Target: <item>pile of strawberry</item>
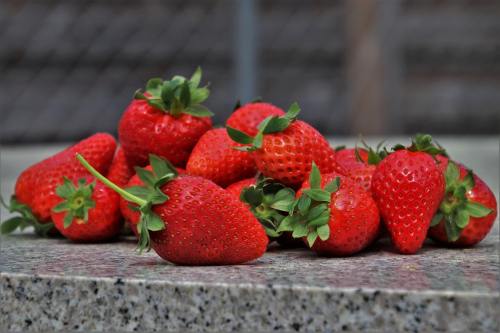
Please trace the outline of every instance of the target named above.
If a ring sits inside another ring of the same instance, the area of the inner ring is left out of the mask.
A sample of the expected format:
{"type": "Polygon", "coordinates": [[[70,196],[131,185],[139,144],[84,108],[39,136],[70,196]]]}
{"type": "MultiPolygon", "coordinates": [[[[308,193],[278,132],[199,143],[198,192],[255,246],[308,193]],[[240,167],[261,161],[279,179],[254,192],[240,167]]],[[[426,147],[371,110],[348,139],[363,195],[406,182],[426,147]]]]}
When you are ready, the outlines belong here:
{"type": "Polygon", "coordinates": [[[165,260],[182,265],[210,265],[237,264],[253,260],[263,255],[270,241],[276,240],[284,246],[307,246],[322,256],[349,256],[364,250],[387,232],[390,236],[395,250],[403,254],[413,254],[419,250],[427,237],[447,246],[472,246],[481,241],[491,229],[497,215],[497,204],[494,194],[478,176],[461,164],[450,159],[443,148],[435,144],[429,135],[416,135],[409,146],[349,148],[331,148],[327,140],[313,126],[297,119],[301,108],[294,102],[287,112],[271,104],[256,102],[237,107],[226,123],[226,128],[212,128],[211,113],[202,103],[209,97],[209,88],[200,85],[202,71],[198,68],[190,79],[175,75],[171,80],[150,79],[144,91],[139,90],[121,118],[118,129],[120,148],[111,134],[96,134],[57,154],[28,168],[19,175],[11,202],[5,207],[20,214],[4,222],[1,227],[3,234],[33,226],[38,235],[60,234],[75,242],[107,241],[118,236],[124,219],[137,237],[140,251],[152,248],[165,260]]]}

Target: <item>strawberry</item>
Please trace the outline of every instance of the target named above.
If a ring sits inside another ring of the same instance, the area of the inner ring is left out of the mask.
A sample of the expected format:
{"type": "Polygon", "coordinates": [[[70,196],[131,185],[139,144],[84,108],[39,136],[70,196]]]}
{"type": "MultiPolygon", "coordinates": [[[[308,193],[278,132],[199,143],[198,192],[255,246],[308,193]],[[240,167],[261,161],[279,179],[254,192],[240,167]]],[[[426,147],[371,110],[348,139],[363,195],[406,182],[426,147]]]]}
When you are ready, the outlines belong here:
{"type": "Polygon", "coordinates": [[[389,232],[395,248],[402,254],[414,254],[421,248],[427,234],[432,219],[444,195],[445,184],[443,175],[438,166],[438,162],[433,155],[445,153],[442,149],[433,145],[430,135],[419,135],[413,141],[411,147],[405,148],[400,145],[393,147],[395,151],[383,159],[378,165],[372,179],[372,193],[379,208],[386,227],[389,232]]]}
{"type": "Polygon", "coordinates": [[[213,114],[204,106],[200,104],[208,98],[209,90],[205,87],[199,87],[202,69],[198,68],[189,80],[180,76],[174,76],[169,82],[156,78],[149,80],[146,87],[146,92],[137,91],[133,100],[124,113],[119,124],[119,138],[130,166],[145,166],[148,162],[148,154],[153,153],[168,159],[177,166],[184,167],[192,149],[203,134],[212,127],[212,123],[210,118],[213,114]]]}
{"type": "Polygon", "coordinates": [[[228,192],[207,179],[188,175],[179,175],[171,163],[151,154],[150,159],[152,171],[137,168],[137,174],[143,184],[124,190],[112,183],[96,171],[80,156],[76,157],[95,177],[114,190],[133,205],[140,214],[138,219],[132,221],[137,227],[139,235],[139,250],[153,248],[159,256],[170,262],[181,265],[215,265],[238,264],[253,260],[263,255],[266,249],[268,241],[264,230],[248,209],[228,192]]]}
{"type": "MultiPolygon", "coordinates": [[[[371,184],[374,171],[375,173],[376,165],[389,154],[385,147],[382,147],[383,141],[378,144],[375,150],[367,145],[363,139],[360,140],[365,148],[356,147],[352,149],[347,149],[343,146],[335,148],[335,168],[336,172],[350,177],[363,189],[371,194],[371,184]]],[[[379,234],[377,240],[389,236],[383,224],[381,224],[379,234]]]]}
{"type": "Polygon", "coordinates": [[[73,241],[82,242],[95,242],[107,240],[117,236],[121,228],[119,202],[119,196],[113,191],[100,182],[96,183],[93,177],[88,176],[77,181],[69,179],[65,177],[63,184],[56,188],[57,195],[61,198],[59,203],[55,205],[52,211],[52,219],[55,226],[60,233],[67,238],[73,241]]]}
{"type": "Polygon", "coordinates": [[[256,181],[255,177],[251,177],[253,178],[248,178],[234,183],[230,185],[226,188],[226,192],[227,191],[234,195],[235,197],[240,198],[240,196],[243,190],[248,187],[255,185],[256,181]]]}
{"type": "Polygon", "coordinates": [[[334,152],[325,138],[315,129],[306,123],[295,119],[301,110],[295,102],[284,116],[271,116],[267,118],[258,126],[259,130],[258,134],[252,137],[243,132],[228,126],[227,130],[230,137],[236,142],[247,145],[236,149],[249,151],[253,153],[258,170],[265,176],[285,185],[294,188],[300,186],[310,172],[311,164],[314,160],[322,172],[328,173],[334,171],[334,152]]]}
{"type": "MultiPolygon", "coordinates": [[[[120,210],[122,215],[127,223],[127,225],[131,230],[135,236],[139,236],[136,226],[137,222],[140,218],[140,214],[130,203],[130,202],[120,197],[120,210]]],[[[128,183],[126,184],[126,188],[137,186],[142,186],[143,183],[136,172],[130,179],[128,183]]],[[[180,168],[176,168],[178,175],[185,175],[186,171],[180,168]]],[[[149,171],[153,170],[151,165],[149,165],[143,169],[149,171]]]]}
{"type": "Polygon", "coordinates": [[[438,242],[453,246],[466,247],[472,246],[484,239],[492,227],[497,215],[497,202],[493,193],[486,183],[471,171],[462,165],[457,165],[454,161],[449,161],[445,158],[441,158],[443,169],[445,169],[445,175],[446,187],[444,200],[441,202],[440,207],[431,224],[428,235],[434,240],[438,242]]]}
{"type": "Polygon", "coordinates": [[[252,156],[248,153],[233,149],[234,143],[223,128],[217,128],[205,132],[194,148],[189,158],[186,169],[188,174],[203,177],[212,181],[220,186],[225,187],[235,182],[256,174],[256,170],[255,163],[252,156]]]}
{"type": "Polygon", "coordinates": [[[360,148],[353,148],[351,149],[337,149],[335,155],[335,171],[341,174],[352,178],[366,191],[371,192],[371,180],[376,168],[376,166],[369,163],[368,160],[369,153],[367,150],[360,148]]]}
{"type": "Polygon", "coordinates": [[[117,150],[113,160],[110,166],[107,174],[107,178],[119,186],[125,186],[131,178],[135,173],[134,169],[131,167],[126,159],[125,154],[121,147],[117,149],[117,150]]]}
{"type": "Polygon", "coordinates": [[[270,116],[282,116],[286,113],[282,109],[268,103],[258,102],[250,103],[240,107],[238,102],[234,112],[227,120],[226,125],[243,132],[250,136],[255,136],[258,132],[258,125],[265,119],[270,116]]]}
{"type": "Polygon", "coordinates": [[[19,213],[22,217],[15,217],[5,222],[7,224],[1,228],[3,232],[11,232],[18,227],[23,229],[29,226],[34,226],[36,232],[40,234],[46,234],[52,229],[51,216],[51,209],[59,200],[55,194],[56,187],[63,182],[63,176],[76,180],[89,174],[74,158],[77,153],[81,154],[92,163],[99,172],[106,173],[112,161],[116,146],[115,140],[110,134],[100,133],[92,136],[24,170],[18,178],[15,187],[15,194],[12,198],[9,206],[5,205],[10,211],[19,213]]]}
{"type": "Polygon", "coordinates": [[[378,234],[380,223],[379,211],[371,195],[358,186],[351,178],[335,173],[321,175],[317,166],[313,164],[309,178],[302,186],[298,194],[298,198],[290,208],[290,216],[283,220],[278,230],[288,230],[293,231],[292,236],[296,238],[304,238],[313,251],[324,256],[348,256],[359,252],[371,244],[378,234]]]}

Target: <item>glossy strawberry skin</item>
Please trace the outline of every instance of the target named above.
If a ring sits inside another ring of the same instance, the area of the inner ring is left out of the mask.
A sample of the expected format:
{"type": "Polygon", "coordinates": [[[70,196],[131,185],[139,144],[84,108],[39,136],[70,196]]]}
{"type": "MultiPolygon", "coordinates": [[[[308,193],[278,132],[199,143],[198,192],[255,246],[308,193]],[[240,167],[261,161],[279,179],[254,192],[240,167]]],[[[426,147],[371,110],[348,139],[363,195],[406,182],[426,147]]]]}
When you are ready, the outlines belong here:
{"type": "MultiPolygon", "coordinates": [[[[347,256],[352,255],[361,251],[373,243],[379,233],[380,227],[380,218],[379,211],[376,204],[371,195],[362,189],[350,178],[334,172],[327,174],[323,174],[321,184],[322,188],[337,177],[340,177],[340,187],[337,192],[332,193],[330,207],[331,211],[329,224],[330,230],[330,236],[325,242],[318,238],[311,249],[322,256],[347,256]]],[[[303,190],[310,187],[309,180],[306,180],[297,195],[300,196],[303,190]]]]}
{"type": "MultiPolygon", "coordinates": [[[[139,221],[140,217],[140,213],[132,208],[132,204],[121,197],[119,200],[121,214],[123,217],[126,223],[130,228],[135,236],[138,236],[137,228],[136,226],[139,221]]],[[[126,189],[135,186],[142,186],[143,183],[136,174],[130,179],[128,184],[123,188],[126,189]]],[[[144,168],[150,171],[152,170],[151,166],[146,166],[148,167],[144,168]]]]}
{"type": "MultiPolygon", "coordinates": [[[[466,193],[466,198],[471,201],[479,203],[493,210],[489,215],[481,218],[470,217],[468,225],[461,231],[460,236],[455,242],[449,241],[446,232],[443,221],[436,226],[429,229],[428,236],[437,242],[452,246],[461,247],[470,247],[475,245],[484,239],[491,229],[497,217],[498,211],[497,201],[494,194],[485,182],[474,173],[474,187],[466,193]]],[[[462,165],[458,163],[460,170],[460,179],[463,179],[467,173],[467,169],[462,165]]],[[[439,159],[442,163],[441,169],[446,170],[448,161],[444,156],[439,159]]]]}
{"type": "MultiPolygon", "coordinates": [[[[260,224],[247,208],[236,198],[231,194],[210,181],[200,177],[185,175],[181,175],[165,185],[162,190],[170,199],[163,204],[154,206],[154,212],[160,216],[165,223],[166,228],[161,231],[151,232],[152,247],[161,257],[170,262],[180,265],[222,265],[239,264],[259,258],[266,251],[268,240],[266,233],[260,224]]],[[[131,221],[135,226],[138,222],[137,217],[131,221]]]]}
{"type": "Polygon", "coordinates": [[[182,114],[177,117],[175,117],[151,106],[144,100],[133,100],[122,116],[119,125],[119,137],[127,159],[132,166],[144,166],[148,164],[148,158],[149,154],[155,154],[168,160],[175,165],[184,168],[192,149],[203,134],[212,127],[212,122],[210,118],[206,117],[197,117],[186,114],[182,114]]]}
{"type": "Polygon", "coordinates": [[[23,171],[17,180],[15,188],[15,196],[20,202],[29,206],[37,219],[42,223],[50,222],[51,216],[51,209],[58,202],[58,198],[55,194],[55,189],[62,183],[63,175],[71,179],[89,175],[82,165],[75,158],[76,153],[81,153],[100,173],[106,173],[112,161],[116,146],[115,140],[111,135],[104,133],[98,133],[36,164],[23,171]]]}
{"type": "Polygon", "coordinates": [[[368,152],[364,149],[358,148],[359,155],[363,161],[359,161],[356,156],[355,148],[350,149],[344,149],[340,150],[335,153],[335,171],[341,174],[351,177],[366,191],[371,192],[371,181],[376,168],[376,166],[367,163],[368,157],[368,152]]]}
{"type": "Polygon", "coordinates": [[[241,193],[243,189],[251,186],[256,184],[256,180],[254,176],[251,178],[245,179],[232,184],[227,187],[226,190],[227,191],[232,194],[237,198],[239,199],[241,193]]]}
{"type": "MultiPolygon", "coordinates": [[[[77,242],[99,242],[108,240],[117,236],[121,228],[120,216],[119,195],[97,180],[92,196],[96,207],[89,210],[89,217],[87,223],[77,219],[74,219],[69,227],[64,228],[64,218],[67,212],[62,212],[58,213],[52,212],[52,219],[55,227],[62,235],[71,240],[77,242]]],[[[87,184],[94,181],[93,177],[86,177],[87,184]]],[[[74,184],[77,185],[77,179],[74,179],[74,184]]],[[[63,200],[60,198],[57,204],[63,200]]]]}
{"type": "Polygon", "coordinates": [[[322,173],[329,173],[334,171],[335,163],[335,151],[330,147],[328,142],[318,131],[308,124],[302,121],[294,121],[289,127],[282,132],[264,135],[262,148],[258,149],[253,153],[258,170],[262,172],[266,177],[272,178],[278,182],[290,187],[295,188],[299,187],[309,174],[313,160],[315,162],[322,173]]]}
{"type": "Polygon", "coordinates": [[[233,142],[224,128],[217,128],[205,132],[194,148],[189,158],[186,169],[188,174],[202,177],[212,181],[220,186],[225,187],[235,182],[251,176],[255,175],[256,171],[255,163],[252,155],[246,152],[238,151],[233,148],[239,145],[233,142]]]}
{"type": "Polygon", "coordinates": [[[123,149],[120,146],[117,150],[112,162],[110,166],[108,171],[107,178],[112,182],[121,187],[126,185],[130,179],[135,173],[134,169],[129,164],[125,156],[123,149]]]}
{"type": "Polygon", "coordinates": [[[227,120],[226,125],[239,130],[251,136],[255,136],[258,131],[257,127],[264,119],[270,116],[282,116],[286,113],[282,109],[268,103],[250,103],[243,106],[234,111],[234,112],[227,120]]]}
{"type": "Polygon", "coordinates": [[[435,160],[429,154],[421,152],[413,152],[406,150],[398,150],[387,157],[379,163],[372,179],[372,192],[386,227],[390,234],[395,247],[401,254],[414,254],[421,248],[424,241],[432,219],[438,208],[443,198],[445,186],[444,177],[435,160]]]}

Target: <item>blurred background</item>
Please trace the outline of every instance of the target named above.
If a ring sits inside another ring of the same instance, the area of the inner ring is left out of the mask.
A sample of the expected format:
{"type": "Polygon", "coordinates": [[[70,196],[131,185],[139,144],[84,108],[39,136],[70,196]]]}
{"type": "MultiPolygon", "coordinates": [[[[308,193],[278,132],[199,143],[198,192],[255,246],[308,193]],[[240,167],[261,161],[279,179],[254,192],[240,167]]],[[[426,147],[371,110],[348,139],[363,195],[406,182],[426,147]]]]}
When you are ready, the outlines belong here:
{"type": "Polygon", "coordinates": [[[198,65],[202,66],[206,79],[210,81],[212,92],[207,104],[216,114],[216,122],[221,123],[230,114],[237,99],[248,101],[257,96],[285,108],[296,99],[303,108],[302,117],[327,135],[396,135],[421,131],[442,134],[498,134],[500,130],[500,0],[345,0],[202,0],[0,0],[0,140],[5,144],[70,141],[78,139],[97,131],[116,132],[117,122],[136,89],[143,87],[148,78],[156,76],[170,77],[175,74],[190,75],[198,65]]]}

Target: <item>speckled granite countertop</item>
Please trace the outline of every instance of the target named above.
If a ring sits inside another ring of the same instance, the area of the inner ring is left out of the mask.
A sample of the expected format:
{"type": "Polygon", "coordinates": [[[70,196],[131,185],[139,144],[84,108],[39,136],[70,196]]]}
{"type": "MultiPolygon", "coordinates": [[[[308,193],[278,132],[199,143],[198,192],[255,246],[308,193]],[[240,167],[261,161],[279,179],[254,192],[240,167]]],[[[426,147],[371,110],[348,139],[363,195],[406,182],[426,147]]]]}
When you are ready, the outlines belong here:
{"type": "MultiPolygon", "coordinates": [[[[71,244],[63,239],[40,239],[28,234],[1,237],[0,246],[0,331],[42,332],[63,331],[98,332],[203,331],[291,332],[375,331],[444,332],[498,332],[500,319],[499,312],[499,221],[485,241],[474,249],[458,250],[436,248],[431,242],[416,256],[403,256],[392,253],[386,241],[378,244],[368,251],[350,258],[319,258],[305,250],[283,250],[274,246],[263,258],[246,265],[217,267],[177,267],[164,262],[152,252],[141,256],[134,252],[135,244],[131,238],[108,244],[71,244]]],[[[485,140],[489,146],[474,150],[474,157],[457,148],[455,152],[471,159],[459,158],[475,168],[498,194],[498,138],[485,140]]],[[[2,155],[2,193],[8,193],[16,173],[21,170],[15,166],[39,157],[16,151],[9,153],[2,155]]]]}
{"type": "Polygon", "coordinates": [[[351,258],[333,259],[318,258],[306,250],[283,250],[274,248],[258,261],[246,265],[219,267],[179,267],[168,264],[152,253],[140,256],[134,252],[135,242],[131,240],[108,244],[84,245],[70,244],[62,239],[38,239],[30,235],[17,235],[3,238],[1,246],[0,272],[0,328],[16,331],[58,330],[99,331],[137,331],[146,332],[156,330],[191,331],[332,331],[391,330],[417,332],[428,331],[495,331],[499,324],[499,263],[498,256],[499,244],[492,236],[478,248],[460,251],[434,248],[431,244],[417,256],[403,256],[392,254],[386,243],[378,245],[370,251],[351,258]]]}

